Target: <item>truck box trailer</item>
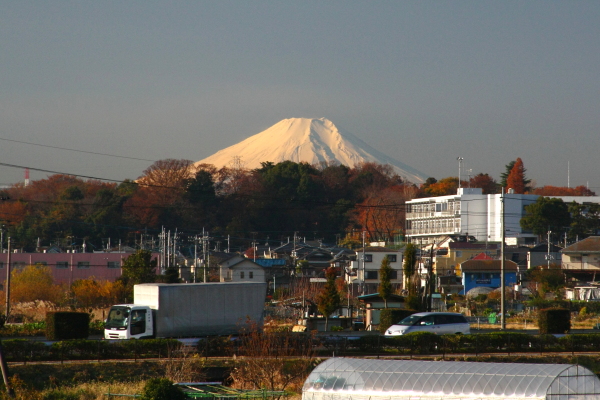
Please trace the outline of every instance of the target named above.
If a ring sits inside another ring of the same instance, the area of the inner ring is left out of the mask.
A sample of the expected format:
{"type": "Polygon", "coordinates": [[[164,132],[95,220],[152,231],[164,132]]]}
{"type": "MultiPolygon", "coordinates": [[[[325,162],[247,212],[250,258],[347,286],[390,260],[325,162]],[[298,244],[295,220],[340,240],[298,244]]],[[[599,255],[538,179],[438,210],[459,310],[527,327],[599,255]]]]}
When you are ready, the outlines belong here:
{"type": "Polygon", "coordinates": [[[112,306],[105,324],[105,339],[149,338],[154,337],[177,338],[235,334],[247,327],[250,322],[262,328],[263,321],[264,305],[267,287],[266,283],[234,282],[224,282],[220,283],[152,284],[134,285],[134,304],[122,304],[112,306]]]}

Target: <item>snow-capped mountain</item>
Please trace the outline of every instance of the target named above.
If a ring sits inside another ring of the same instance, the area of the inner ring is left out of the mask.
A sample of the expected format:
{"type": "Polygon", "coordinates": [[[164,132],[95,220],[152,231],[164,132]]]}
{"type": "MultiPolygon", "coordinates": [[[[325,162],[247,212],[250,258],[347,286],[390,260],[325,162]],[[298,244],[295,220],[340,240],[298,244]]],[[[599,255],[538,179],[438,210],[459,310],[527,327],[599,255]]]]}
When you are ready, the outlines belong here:
{"type": "Polygon", "coordinates": [[[423,173],[373,148],[357,137],[347,132],[342,133],[331,121],[325,118],[314,119],[308,118],[289,118],[279,122],[264,131],[252,136],[245,140],[222,150],[196,163],[203,163],[212,164],[218,167],[230,166],[235,157],[239,157],[244,167],[249,169],[260,168],[262,162],[270,161],[276,163],[287,160],[315,164],[321,162],[335,162],[352,167],[363,162],[372,162],[391,165],[397,174],[414,183],[422,183],[426,177],[423,173]]]}

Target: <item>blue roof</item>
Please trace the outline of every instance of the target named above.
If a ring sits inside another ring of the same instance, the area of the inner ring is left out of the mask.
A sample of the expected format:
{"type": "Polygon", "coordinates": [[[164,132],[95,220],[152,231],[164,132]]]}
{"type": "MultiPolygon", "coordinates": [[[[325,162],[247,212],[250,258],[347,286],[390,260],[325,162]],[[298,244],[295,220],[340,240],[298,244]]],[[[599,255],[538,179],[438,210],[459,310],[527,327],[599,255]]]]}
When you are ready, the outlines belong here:
{"type": "Polygon", "coordinates": [[[286,260],[284,259],[256,259],[255,262],[263,267],[284,266],[286,265],[286,260]]]}

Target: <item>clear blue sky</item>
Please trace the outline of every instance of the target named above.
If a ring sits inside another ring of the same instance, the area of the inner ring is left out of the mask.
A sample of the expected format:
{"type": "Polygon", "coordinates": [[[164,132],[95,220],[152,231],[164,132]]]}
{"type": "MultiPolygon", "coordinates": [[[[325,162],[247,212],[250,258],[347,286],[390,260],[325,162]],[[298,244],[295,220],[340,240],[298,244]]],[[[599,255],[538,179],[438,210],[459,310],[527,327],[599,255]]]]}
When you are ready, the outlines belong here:
{"type": "MultiPolygon", "coordinates": [[[[0,138],[152,160],[167,158],[201,159],[257,133],[286,117],[324,117],[401,161],[437,179],[458,174],[457,156],[464,157],[464,168],[498,177],[507,163],[521,156],[530,177],[539,185],[567,186],[567,165],[570,161],[570,186],[587,185],[600,194],[598,156],[600,145],[600,1],[513,1],[271,1],[0,1],[0,138]]],[[[149,162],[78,153],[0,140],[0,162],[113,179],[137,178],[149,162]]],[[[0,166],[0,184],[22,180],[22,170],[0,166]]],[[[32,180],[48,174],[32,172],[32,180]]]]}

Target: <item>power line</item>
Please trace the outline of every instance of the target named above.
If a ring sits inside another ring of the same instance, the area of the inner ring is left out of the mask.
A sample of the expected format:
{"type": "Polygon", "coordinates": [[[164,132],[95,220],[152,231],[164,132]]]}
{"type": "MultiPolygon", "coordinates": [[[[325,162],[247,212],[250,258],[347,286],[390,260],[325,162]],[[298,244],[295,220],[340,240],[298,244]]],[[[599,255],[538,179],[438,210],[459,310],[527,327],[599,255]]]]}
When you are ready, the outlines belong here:
{"type": "Polygon", "coordinates": [[[133,157],[115,155],[111,154],[96,152],[80,150],[61,147],[49,145],[40,144],[12,139],[2,138],[0,136],[0,140],[36,146],[47,148],[59,149],[60,150],[70,151],[88,154],[98,155],[119,158],[141,161],[155,162],[157,160],[153,160],[133,157]]]}

